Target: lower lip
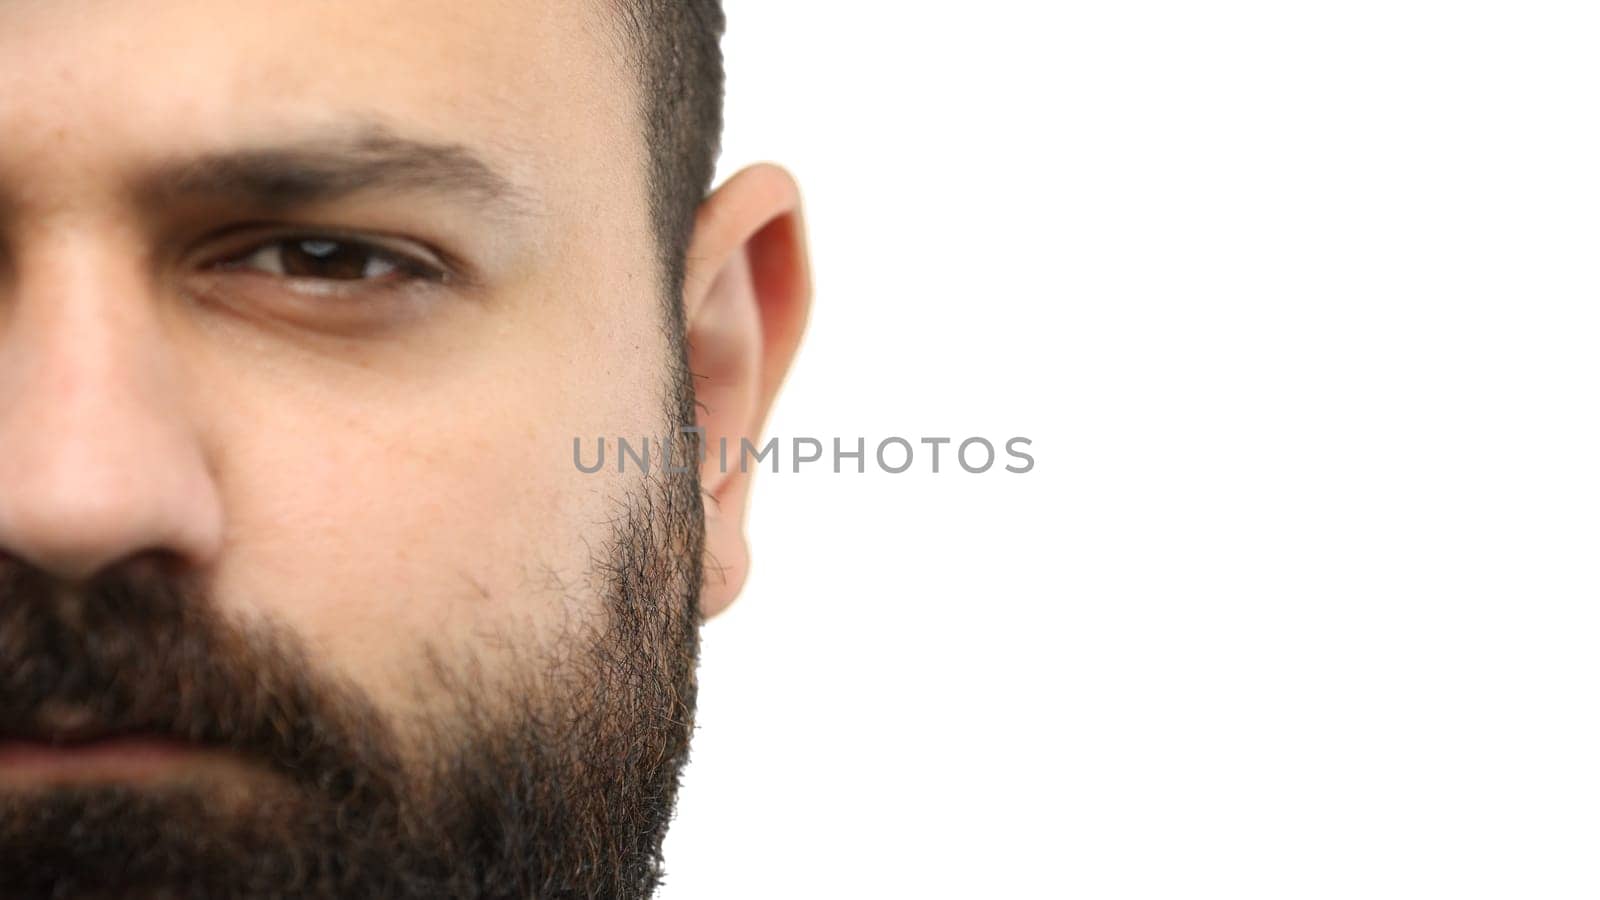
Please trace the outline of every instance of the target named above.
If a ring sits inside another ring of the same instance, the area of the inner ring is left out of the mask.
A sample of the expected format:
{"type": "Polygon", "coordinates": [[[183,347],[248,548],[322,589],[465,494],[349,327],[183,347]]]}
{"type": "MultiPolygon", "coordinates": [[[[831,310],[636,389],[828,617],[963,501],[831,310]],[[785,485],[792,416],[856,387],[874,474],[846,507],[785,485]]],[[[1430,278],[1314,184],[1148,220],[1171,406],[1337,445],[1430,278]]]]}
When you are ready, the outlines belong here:
{"type": "Polygon", "coordinates": [[[170,774],[187,761],[192,761],[202,754],[202,748],[174,740],[139,736],[121,736],[99,740],[59,745],[41,741],[0,739],[0,785],[30,785],[85,781],[141,781],[170,774]]]}

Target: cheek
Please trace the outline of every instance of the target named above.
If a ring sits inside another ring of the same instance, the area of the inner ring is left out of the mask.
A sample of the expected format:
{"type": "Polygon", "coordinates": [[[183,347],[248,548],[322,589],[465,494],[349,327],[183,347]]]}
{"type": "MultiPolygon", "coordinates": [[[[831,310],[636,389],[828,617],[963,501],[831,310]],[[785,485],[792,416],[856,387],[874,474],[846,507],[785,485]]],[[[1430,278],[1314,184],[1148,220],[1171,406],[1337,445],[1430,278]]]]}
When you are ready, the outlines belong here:
{"type": "MultiPolygon", "coordinates": [[[[608,540],[619,496],[638,479],[637,472],[581,474],[572,459],[574,436],[656,435],[661,431],[659,361],[645,366],[626,352],[648,336],[609,333],[603,341],[590,334],[591,353],[541,354],[482,346],[481,371],[449,386],[380,398],[351,391],[312,402],[307,391],[263,392],[231,427],[219,481],[226,495],[231,542],[218,567],[212,596],[243,618],[271,616],[303,637],[328,673],[348,677],[386,708],[406,709],[429,687],[424,648],[457,665],[475,657],[490,673],[511,663],[506,649],[540,656],[571,627],[600,611],[601,596],[590,562],[608,540]]],[[[590,328],[577,318],[573,324],[547,321],[545,337],[577,339],[590,328]]]]}
{"type": "Polygon", "coordinates": [[[421,651],[430,644],[447,660],[459,658],[514,628],[533,637],[552,632],[568,614],[564,606],[582,598],[546,589],[546,571],[581,573],[586,567],[582,535],[571,526],[585,519],[581,497],[572,496],[563,481],[540,471],[541,458],[549,455],[537,442],[496,441],[479,420],[458,416],[426,434],[394,434],[375,416],[363,417],[359,428],[346,421],[298,421],[298,428],[278,431],[272,440],[237,441],[230,471],[218,474],[228,490],[230,543],[218,569],[212,595],[242,617],[270,616],[299,634],[330,673],[349,677],[385,706],[405,705],[424,671],[421,651]]]}

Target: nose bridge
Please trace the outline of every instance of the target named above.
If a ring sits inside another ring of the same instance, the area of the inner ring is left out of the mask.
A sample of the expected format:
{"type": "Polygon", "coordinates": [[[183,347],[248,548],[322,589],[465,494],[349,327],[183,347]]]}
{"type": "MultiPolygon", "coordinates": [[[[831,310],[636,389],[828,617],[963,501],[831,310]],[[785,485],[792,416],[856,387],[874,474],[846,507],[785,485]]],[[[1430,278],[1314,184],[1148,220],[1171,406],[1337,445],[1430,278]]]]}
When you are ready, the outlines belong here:
{"type": "Polygon", "coordinates": [[[14,305],[0,335],[0,552],[19,557],[62,578],[80,580],[125,557],[153,551],[175,553],[195,563],[212,551],[220,530],[220,511],[204,453],[184,404],[179,363],[161,325],[157,304],[137,251],[108,231],[54,229],[49,239],[24,254],[9,302],[14,305]]]}

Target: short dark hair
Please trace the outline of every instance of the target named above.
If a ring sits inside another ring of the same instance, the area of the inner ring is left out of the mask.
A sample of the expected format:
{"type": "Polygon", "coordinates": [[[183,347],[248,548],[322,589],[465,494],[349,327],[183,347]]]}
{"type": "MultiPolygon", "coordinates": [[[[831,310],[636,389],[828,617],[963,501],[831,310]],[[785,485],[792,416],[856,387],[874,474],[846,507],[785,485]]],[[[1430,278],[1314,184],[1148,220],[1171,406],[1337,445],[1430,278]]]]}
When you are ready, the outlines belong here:
{"type": "Polygon", "coordinates": [[[682,301],[686,256],[697,210],[711,185],[723,127],[724,67],[720,44],[726,23],[720,0],[610,0],[616,7],[640,89],[641,119],[648,156],[649,209],[656,240],[665,329],[672,354],[668,403],[673,428],[696,422],[693,377],[688,369],[686,331],[682,301]]]}
{"type": "Polygon", "coordinates": [[[724,72],[720,43],[726,24],[720,0],[612,0],[618,5],[640,83],[641,111],[649,168],[650,211],[670,307],[679,309],[684,261],[698,207],[709,189],[721,143],[724,72]]]}

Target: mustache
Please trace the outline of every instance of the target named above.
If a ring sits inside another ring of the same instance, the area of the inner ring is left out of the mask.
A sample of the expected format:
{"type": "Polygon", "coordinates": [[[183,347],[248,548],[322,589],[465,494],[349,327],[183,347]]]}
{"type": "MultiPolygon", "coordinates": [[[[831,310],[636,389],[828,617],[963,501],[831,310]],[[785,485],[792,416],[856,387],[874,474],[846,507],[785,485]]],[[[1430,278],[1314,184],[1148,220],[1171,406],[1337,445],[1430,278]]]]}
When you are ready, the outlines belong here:
{"type": "Polygon", "coordinates": [[[169,570],[159,558],[141,556],[79,585],[66,585],[13,558],[0,563],[0,737],[63,744],[121,735],[155,736],[225,750],[262,765],[293,782],[343,802],[361,795],[395,795],[400,771],[391,728],[359,690],[319,675],[302,642],[288,629],[264,622],[247,627],[223,619],[194,578],[169,570]]]}

